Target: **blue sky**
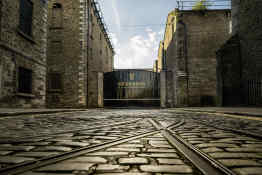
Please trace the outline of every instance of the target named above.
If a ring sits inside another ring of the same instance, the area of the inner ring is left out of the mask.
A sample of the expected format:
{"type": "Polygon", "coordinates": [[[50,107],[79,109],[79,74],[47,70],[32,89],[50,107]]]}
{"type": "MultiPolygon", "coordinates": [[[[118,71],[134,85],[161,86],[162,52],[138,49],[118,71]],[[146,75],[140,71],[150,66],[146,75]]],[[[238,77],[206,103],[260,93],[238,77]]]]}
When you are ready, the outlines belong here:
{"type": "Polygon", "coordinates": [[[158,46],[160,41],[163,37],[165,27],[164,23],[165,24],[168,13],[176,8],[176,0],[97,0],[101,7],[105,21],[109,30],[116,53],[115,58],[115,68],[153,68],[153,61],[157,59],[157,54],[158,46]]]}

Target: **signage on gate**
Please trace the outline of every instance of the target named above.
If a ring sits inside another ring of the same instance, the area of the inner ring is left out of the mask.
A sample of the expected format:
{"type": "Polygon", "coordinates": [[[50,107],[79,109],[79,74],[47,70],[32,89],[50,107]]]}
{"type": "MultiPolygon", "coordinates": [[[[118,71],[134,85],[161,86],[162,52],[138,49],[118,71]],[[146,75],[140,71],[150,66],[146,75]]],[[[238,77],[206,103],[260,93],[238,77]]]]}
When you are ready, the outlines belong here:
{"type": "Polygon", "coordinates": [[[146,87],[146,83],[144,82],[118,82],[118,86],[119,88],[122,87],[136,87],[145,88],[146,87]]]}

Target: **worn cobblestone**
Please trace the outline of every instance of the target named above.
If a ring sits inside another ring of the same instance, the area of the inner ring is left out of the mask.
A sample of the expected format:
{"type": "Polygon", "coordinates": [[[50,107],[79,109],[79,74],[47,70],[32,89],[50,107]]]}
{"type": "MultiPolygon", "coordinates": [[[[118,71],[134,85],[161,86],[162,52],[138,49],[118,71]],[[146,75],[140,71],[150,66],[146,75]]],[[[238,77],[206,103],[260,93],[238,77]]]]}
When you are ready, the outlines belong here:
{"type": "Polygon", "coordinates": [[[191,168],[191,167],[183,165],[175,165],[177,166],[169,165],[141,165],[140,168],[142,171],[148,172],[163,173],[191,173],[194,171],[191,168]]]}
{"type": "MultiPolygon", "coordinates": [[[[216,159],[239,175],[255,173],[262,167],[262,141],[260,140],[200,124],[195,121],[196,115],[202,121],[216,125],[223,125],[223,118],[215,119],[209,115],[209,117],[198,115],[174,113],[167,110],[116,110],[108,110],[100,111],[92,109],[90,113],[86,112],[61,115],[62,114],[30,117],[11,118],[21,128],[15,131],[12,129],[17,127],[13,125],[5,127],[10,129],[8,135],[18,133],[8,139],[0,132],[0,148],[9,150],[0,150],[0,158],[11,157],[28,158],[32,160],[55,154],[59,154],[82,147],[92,146],[128,136],[133,136],[141,133],[156,130],[152,126],[146,119],[152,118],[165,124],[176,123],[175,120],[185,120],[184,124],[171,129],[177,134],[210,156],[216,159]],[[105,123],[109,124],[137,119],[139,117],[145,119],[130,124],[92,129],[87,128],[101,125],[105,123]],[[48,134],[70,130],[83,129],[89,129],[87,130],[60,134],[48,135],[48,134]],[[21,140],[15,139],[19,136],[35,136],[38,135],[38,138],[22,139],[21,140]],[[25,126],[32,126],[30,132],[25,126]],[[42,134],[46,134],[49,136],[39,136],[42,134]]],[[[82,174],[87,172],[91,168],[98,169],[93,175],[115,175],[119,174],[124,175],[187,175],[199,174],[181,155],[160,133],[153,135],[137,139],[124,143],[60,162],[56,165],[65,165],[72,164],[72,166],[67,168],[63,167],[59,168],[55,171],[57,167],[53,167],[53,170],[38,170],[25,175],[71,175],[74,173],[82,174]],[[182,171],[183,165],[188,172],[182,171]]],[[[0,162],[0,168],[15,164],[17,162],[0,162]]],[[[9,122],[0,118],[0,127],[9,122]]],[[[230,119],[231,123],[237,122],[237,120],[230,119]]],[[[9,130],[4,128],[3,132],[9,130]]]]}

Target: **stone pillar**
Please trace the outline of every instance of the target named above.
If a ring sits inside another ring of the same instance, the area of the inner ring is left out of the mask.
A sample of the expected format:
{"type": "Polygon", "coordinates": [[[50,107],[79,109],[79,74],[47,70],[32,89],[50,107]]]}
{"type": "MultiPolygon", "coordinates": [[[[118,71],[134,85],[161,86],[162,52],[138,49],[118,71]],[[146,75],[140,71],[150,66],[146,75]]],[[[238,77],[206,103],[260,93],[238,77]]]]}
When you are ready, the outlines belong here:
{"type": "Polygon", "coordinates": [[[88,107],[91,108],[97,108],[104,107],[103,100],[103,73],[101,72],[92,71],[94,72],[89,72],[88,93],[88,107]]]}
{"type": "Polygon", "coordinates": [[[103,86],[103,81],[104,77],[103,73],[99,72],[97,76],[98,76],[98,80],[97,78],[98,82],[98,106],[99,108],[103,108],[104,106],[104,101],[103,86]]]}
{"type": "Polygon", "coordinates": [[[166,71],[161,71],[160,74],[160,105],[162,108],[166,108],[167,98],[166,99],[167,95],[167,91],[166,93],[167,88],[166,85],[167,87],[166,78],[166,71]]]}

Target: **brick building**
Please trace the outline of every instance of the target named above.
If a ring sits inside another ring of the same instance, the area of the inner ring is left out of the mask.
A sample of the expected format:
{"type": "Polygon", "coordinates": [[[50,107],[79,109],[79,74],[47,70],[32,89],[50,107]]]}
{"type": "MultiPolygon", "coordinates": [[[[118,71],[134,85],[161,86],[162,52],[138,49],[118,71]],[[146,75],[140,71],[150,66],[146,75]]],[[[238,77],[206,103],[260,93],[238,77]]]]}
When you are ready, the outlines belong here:
{"type": "Polygon", "coordinates": [[[217,54],[218,68],[217,67],[218,72],[219,84],[218,82],[219,105],[229,106],[236,105],[262,105],[262,89],[261,85],[262,73],[262,33],[262,15],[261,11],[262,5],[262,0],[232,0],[232,37],[218,50],[217,54]]]}
{"type": "Polygon", "coordinates": [[[47,101],[49,107],[73,107],[77,108],[82,107],[103,107],[103,73],[106,72],[112,71],[113,67],[113,58],[114,52],[103,22],[102,17],[96,2],[92,0],[49,0],[49,20],[48,51],[47,62],[48,66],[47,101]]]}
{"type": "Polygon", "coordinates": [[[230,23],[231,15],[230,10],[207,10],[203,11],[189,10],[179,10],[177,9],[169,13],[163,42],[164,44],[164,51],[162,60],[165,60],[166,76],[166,95],[166,106],[170,107],[189,106],[197,106],[216,105],[216,87],[217,83],[216,74],[216,50],[230,37],[230,23]]]}
{"type": "Polygon", "coordinates": [[[0,3],[0,106],[3,107],[45,107],[46,87],[46,48],[47,40],[46,42],[47,32],[46,28],[47,26],[47,0],[1,0],[0,3]]]}

